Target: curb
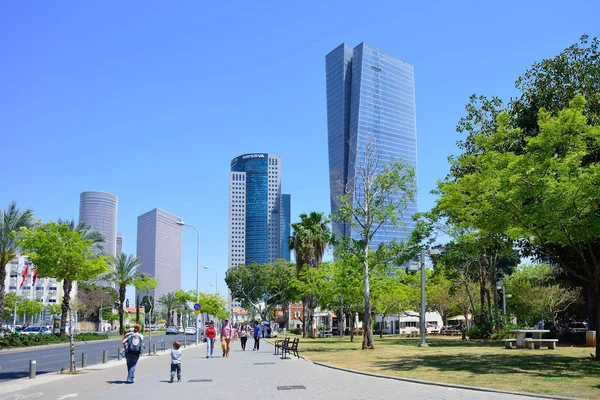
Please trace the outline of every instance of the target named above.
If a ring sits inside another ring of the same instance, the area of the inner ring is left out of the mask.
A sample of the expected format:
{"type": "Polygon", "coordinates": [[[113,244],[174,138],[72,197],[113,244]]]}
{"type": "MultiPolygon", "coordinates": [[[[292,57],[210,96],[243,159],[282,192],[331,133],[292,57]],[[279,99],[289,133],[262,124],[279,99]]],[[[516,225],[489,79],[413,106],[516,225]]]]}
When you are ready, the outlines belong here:
{"type": "Polygon", "coordinates": [[[318,362],[314,362],[302,357],[305,360],[319,366],[336,370],[362,375],[385,379],[388,379],[420,384],[468,390],[484,392],[488,392],[502,394],[506,394],[536,398],[546,399],[567,400],[581,400],[577,398],[554,396],[531,393],[508,391],[503,390],[470,386],[437,382],[425,381],[416,379],[399,377],[385,375],[354,370],[330,365],[318,362]]]}

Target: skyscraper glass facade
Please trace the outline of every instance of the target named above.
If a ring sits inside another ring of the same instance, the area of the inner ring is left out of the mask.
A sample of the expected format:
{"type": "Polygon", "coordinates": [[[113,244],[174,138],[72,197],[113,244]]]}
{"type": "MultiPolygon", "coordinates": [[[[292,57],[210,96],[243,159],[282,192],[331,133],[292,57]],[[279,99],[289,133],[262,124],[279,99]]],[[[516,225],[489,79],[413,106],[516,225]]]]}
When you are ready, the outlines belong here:
{"type": "MultiPolygon", "coordinates": [[[[245,216],[239,215],[236,221],[245,223],[245,255],[246,263],[255,262],[260,264],[268,262],[268,190],[269,186],[268,171],[268,154],[264,153],[258,154],[249,154],[243,155],[232,160],[231,167],[231,172],[245,172],[245,216]]],[[[241,197],[235,197],[235,200],[241,201],[241,197]]]]}
{"type": "MultiPolygon", "coordinates": [[[[364,42],[353,48],[343,43],[326,56],[327,101],[331,207],[332,213],[336,214],[339,207],[338,197],[344,193],[346,185],[359,183],[360,176],[356,174],[356,169],[364,164],[368,158],[374,156],[378,158],[378,170],[390,163],[392,159],[401,160],[409,164],[417,171],[416,121],[413,66],[375,47],[364,42]]],[[[414,227],[412,216],[417,212],[417,201],[416,196],[403,213],[398,228],[389,223],[381,227],[372,240],[373,246],[393,240],[405,241],[414,227]]],[[[334,223],[333,230],[337,236],[351,236],[355,237],[356,233],[350,232],[348,227],[341,223],[334,223]]],[[[357,197],[363,196],[359,189],[357,197]]]]}
{"type": "MultiPolygon", "coordinates": [[[[281,193],[281,157],[277,155],[270,155],[266,153],[253,153],[242,155],[233,159],[231,163],[229,199],[230,203],[229,256],[229,267],[255,262],[261,264],[274,262],[278,258],[290,259],[290,253],[286,238],[290,236],[290,195],[281,193]]],[[[230,307],[240,307],[240,304],[229,296],[230,307]]]]}

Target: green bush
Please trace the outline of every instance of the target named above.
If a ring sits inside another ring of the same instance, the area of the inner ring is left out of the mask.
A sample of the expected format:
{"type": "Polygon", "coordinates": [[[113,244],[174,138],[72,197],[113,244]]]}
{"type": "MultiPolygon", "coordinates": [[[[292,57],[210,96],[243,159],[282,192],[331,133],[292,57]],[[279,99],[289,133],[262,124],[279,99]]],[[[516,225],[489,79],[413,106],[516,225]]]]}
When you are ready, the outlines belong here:
{"type": "Polygon", "coordinates": [[[288,331],[292,334],[297,335],[301,335],[303,332],[301,328],[292,328],[288,331]]]}
{"type": "Polygon", "coordinates": [[[492,332],[492,328],[491,324],[483,324],[479,323],[474,325],[468,330],[467,335],[471,339],[490,339],[492,332]]]}
{"type": "MultiPolygon", "coordinates": [[[[6,348],[21,347],[37,346],[58,343],[64,343],[69,342],[69,335],[62,336],[51,334],[47,334],[41,335],[37,334],[33,335],[22,335],[13,333],[0,338],[0,349],[6,348]]],[[[74,336],[75,341],[88,341],[108,339],[108,335],[96,333],[81,333],[74,336]]]]}

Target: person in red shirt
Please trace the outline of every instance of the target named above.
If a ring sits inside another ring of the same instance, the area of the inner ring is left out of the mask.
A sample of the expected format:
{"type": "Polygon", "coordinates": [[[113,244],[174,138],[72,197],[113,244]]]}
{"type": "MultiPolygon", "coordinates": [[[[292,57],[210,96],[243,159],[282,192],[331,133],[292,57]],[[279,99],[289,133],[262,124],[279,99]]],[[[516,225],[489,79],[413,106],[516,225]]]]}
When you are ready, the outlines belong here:
{"type": "Polygon", "coordinates": [[[214,343],[216,335],[216,329],[214,325],[214,321],[210,320],[209,326],[205,331],[205,335],[207,346],[207,351],[206,358],[213,358],[214,343]]]}

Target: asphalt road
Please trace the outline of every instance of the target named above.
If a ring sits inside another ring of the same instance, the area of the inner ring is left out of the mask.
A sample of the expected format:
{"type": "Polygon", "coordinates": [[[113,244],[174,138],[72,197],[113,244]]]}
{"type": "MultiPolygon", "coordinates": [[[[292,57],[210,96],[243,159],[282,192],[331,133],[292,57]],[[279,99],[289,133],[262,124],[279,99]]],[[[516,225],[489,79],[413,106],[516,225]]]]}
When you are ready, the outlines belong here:
{"type": "MultiPolygon", "coordinates": [[[[30,348],[16,348],[0,352],[0,382],[29,376],[29,360],[36,360],[37,366],[37,375],[41,374],[59,371],[63,368],[69,369],[69,347],[67,343],[58,345],[42,346],[30,348]]],[[[87,352],[87,365],[102,364],[103,351],[108,350],[108,360],[117,359],[117,352],[121,347],[121,338],[75,343],[75,357],[76,365],[80,368],[83,352],[87,352]]],[[[157,352],[160,351],[160,343],[164,338],[166,350],[170,349],[172,341],[179,340],[183,345],[184,335],[163,335],[152,335],[152,343],[157,345],[157,352]]],[[[187,342],[195,342],[195,336],[187,334],[187,342]]],[[[146,353],[149,349],[147,333],[145,337],[146,353]]]]}

